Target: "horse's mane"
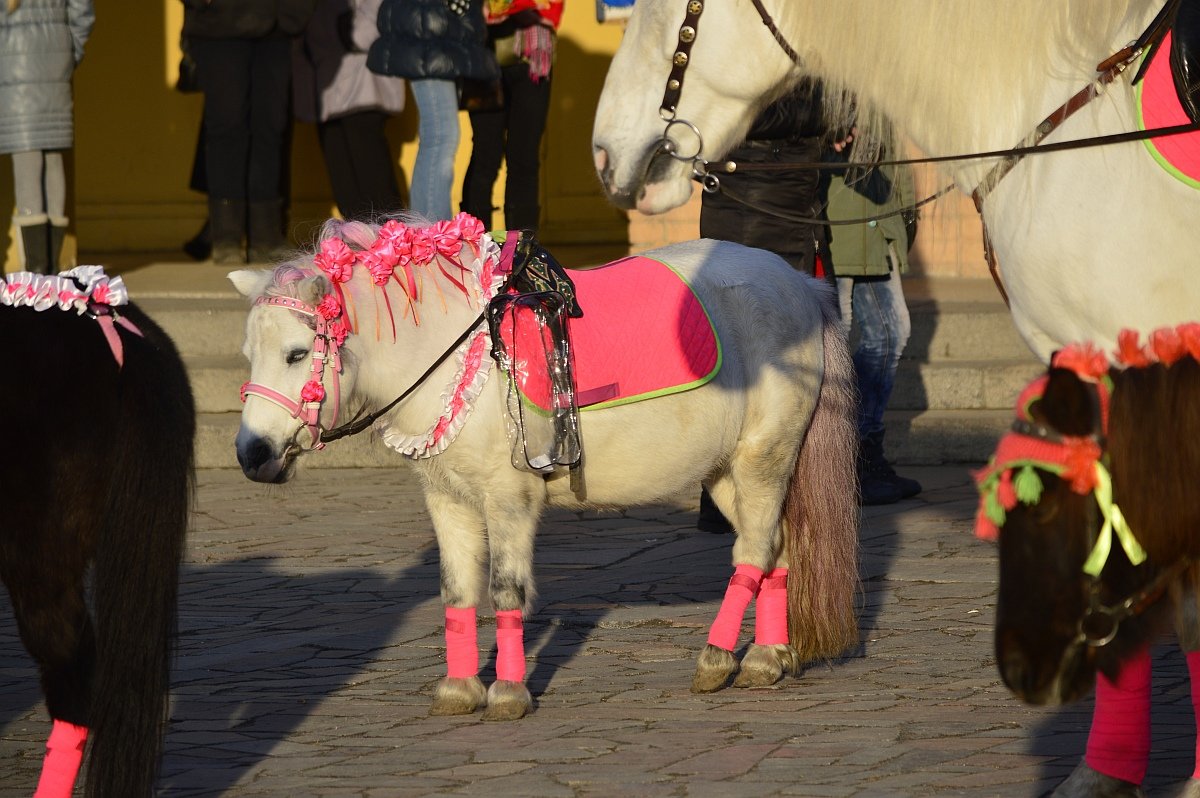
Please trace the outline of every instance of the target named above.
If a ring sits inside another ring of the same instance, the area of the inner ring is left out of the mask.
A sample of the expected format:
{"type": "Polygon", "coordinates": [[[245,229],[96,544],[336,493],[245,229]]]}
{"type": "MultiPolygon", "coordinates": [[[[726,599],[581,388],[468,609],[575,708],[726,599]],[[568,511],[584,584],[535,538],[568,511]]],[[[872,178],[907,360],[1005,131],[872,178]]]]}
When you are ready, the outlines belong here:
{"type": "Polygon", "coordinates": [[[892,118],[902,129],[919,117],[926,138],[934,147],[950,149],[962,146],[965,140],[1002,147],[1013,145],[1009,130],[1028,131],[1038,119],[1017,118],[1021,111],[1037,104],[1048,76],[1057,76],[1084,84],[1094,77],[1094,65],[1127,42],[1116,40],[1121,23],[1142,11],[1147,3],[1124,0],[962,0],[932,3],[900,2],[831,3],[826,0],[794,1],[777,5],[782,30],[798,43],[830,42],[818,51],[800,46],[809,68],[826,82],[825,100],[831,119],[844,123],[849,112],[856,111],[859,127],[875,128],[882,118],[892,118]],[[973,121],[961,114],[967,108],[983,109],[973,121]],[[857,109],[846,102],[846,90],[855,89],[857,109]]]}
{"type": "Polygon", "coordinates": [[[1194,551],[1196,530],[1200,525],[1200,506],[1195,499],[1194,476],[1200,472],[1200,362],[1187,356],[1169,367],[1158,364],[1115,373],[1108,446],[1114,485],[1114,497],[1126,515],[1134,532],[1142,537],[1147,547],[1170,556],[1194,551]]]}

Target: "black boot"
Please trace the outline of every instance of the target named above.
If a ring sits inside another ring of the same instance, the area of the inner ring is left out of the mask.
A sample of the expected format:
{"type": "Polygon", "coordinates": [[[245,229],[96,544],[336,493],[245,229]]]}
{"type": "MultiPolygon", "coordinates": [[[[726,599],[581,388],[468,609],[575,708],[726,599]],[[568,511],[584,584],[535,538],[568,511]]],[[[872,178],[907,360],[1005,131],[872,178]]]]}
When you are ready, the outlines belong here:
{"type": "Polygon", "coordinates": [[[863,504],[886,504],[915,496],[923,489],[917,481],[899,476],[885,458],[883,454],[883,433],[874,433],[863,438],[860,442],[858,466],[863,495],[863,504]],[[884,500],[872,502],[868,501],[868,484],[876,496],[884,500]],[[880,486],[890,486],[890,490],[880,486]]]}
{"type": "Polygon", "coordinates": [[[716,534],[731,533],[735,530],[730,522],[716,506],[707,490],[702,487],[700,502],[700,509],[697,524],[697,529],[716,534]]]}
{"type": "Polygon", "coordinates": [[[183,251],[190,257],[198,261],[207,260],[211,255],[213,249],[209,219],[206,219],[203,225],[194,237],[185,242],[182,247],[183,251]]]}
{"type": "Polygon", "coordinates": [[[287,259],[292,254],[284,238],[285,225],[282,199],[260,201],[251,201],[248,206],[249,211],[247,260],[254,263],[270,263],[287,259]]]}
{"type": "Polygon", "coordinates": [[[246,260],[243,248],[243,240],[246,230],[246,204],[243,200],[220,199],[209,199],[209,211],[212,259],[215,264],[226,265],[244,264],[246,260]]]}
{"type": "Polygon", "coordinates": [[[540,206],[535,205],[505,205],[504,212],[505,226],[507,230],[529,230],[536,233],[539,227],[540,217],[540,206]]]}
{"type": "Polygon", "coordinates": [[[64,264],[62,258],[63,251],[69,220],[65,218],[51,218],[49,227],[48,250],[49,273],[56,274],[64,270],[64,264]]]}
{"type": "Polygon", "coordinates": [[[41,274],[50,274],[49,239],[49,221],[47,216],[43,214],[14,217],[14,223],[17,234],[18,253],[21,270],[41,274]]]}
{"type": "Polygon", "coordinates": [[[1196,0],[1182,0],[1177,10],[1171,34],[1170,66],[1176,90],[1182,105],[1192,122],[1200,122],[1200,3],[1196,0]]]}

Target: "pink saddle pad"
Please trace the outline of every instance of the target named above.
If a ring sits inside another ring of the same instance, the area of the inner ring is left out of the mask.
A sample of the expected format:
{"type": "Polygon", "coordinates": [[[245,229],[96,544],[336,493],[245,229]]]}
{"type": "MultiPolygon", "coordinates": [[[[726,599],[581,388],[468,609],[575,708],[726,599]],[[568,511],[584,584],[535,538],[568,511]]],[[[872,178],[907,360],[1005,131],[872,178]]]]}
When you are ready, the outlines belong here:
{"type": "MultiPolygon", "coordinates": [[[[569,338],[574,357],[576,400],[580,408],[603,408],[696,388],[714,378],[721,366],[721,346],[708,314],[690,287],[668,264],[642,256],[631,256],[591,270],[569,270],[584,316],[568,321],[569,338]]],[[[550,392],[541,342],[528,311],[519,311],[516,320],[516,349],[529,366],[518,371],[519,388],[526,400],[546,411],[550,392]]],[[[501,334],[507,348],[513,350],[513,325],[504,323],[501,334]]]]}
{"type": "MultiPolygon", "coordinates": [[[[1171,41],[1169,32],[1157,51],[1140,84],[1139,99],[1139,125],[1141,129],[1187,124],[1191,121],[1179,101],[1172,77],[1169,62],[1171,41]]],[[[1145,140],[1145,144],[1150,153],[1167,172],[1194,188],[1200,188],[1200,132],[1145,140]]]]}

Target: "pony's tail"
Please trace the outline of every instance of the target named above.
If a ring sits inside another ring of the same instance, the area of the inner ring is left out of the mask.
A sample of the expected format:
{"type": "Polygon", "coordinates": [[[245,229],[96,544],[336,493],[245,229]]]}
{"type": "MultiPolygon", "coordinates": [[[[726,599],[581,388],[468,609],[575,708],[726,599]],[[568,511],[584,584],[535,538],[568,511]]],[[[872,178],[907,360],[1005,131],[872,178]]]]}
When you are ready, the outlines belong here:
{"type": "Polygon", "coordinates": [[[858,573],[858,483],[855,466],[858,446],[854,371],[844,331],[832,302],[822,301],[824,373],[816,408],[800,449],[795,470],[784,503],[784,519],[789,568],[787,584],[789,639],[803,662],[838,657],[857,645],[859,638],[855,608],[860,587],[858,573]]]}
{"type": "Polygon", "coordinates": [[[195,426],[194,404],[186,371],[169,338],[139,312],[134,321],[146,336],[146,341],[124,334],[126,356],[120,377],[121,407],[116,429],[110,430],[114,443],[111,487],[97,539],[94,584],[97,658],[90,716],[90,751],[86,787],[87,796],[149,796],[153,793],[165,729],[175,631],[179,573],[194,486],[193,457],[195,426]]]}

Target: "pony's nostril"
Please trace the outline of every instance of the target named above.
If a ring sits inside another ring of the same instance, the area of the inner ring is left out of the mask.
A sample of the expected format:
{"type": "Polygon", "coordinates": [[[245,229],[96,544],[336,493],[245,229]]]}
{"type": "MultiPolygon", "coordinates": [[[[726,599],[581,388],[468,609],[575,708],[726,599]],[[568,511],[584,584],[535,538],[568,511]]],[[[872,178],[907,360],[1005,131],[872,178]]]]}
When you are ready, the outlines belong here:
{"type": "Polygon", "coordinates": [[[256,471],[265,463],[275,458],[270,446],[263,438],[256,438],[247,444],[237,448],[237,457],[240,467],[246,472],[256,471]]]}

